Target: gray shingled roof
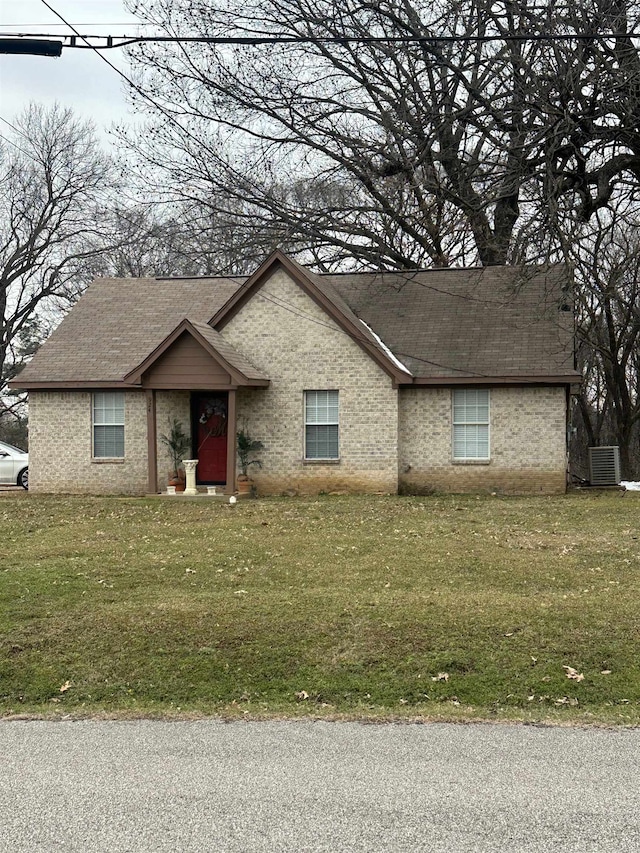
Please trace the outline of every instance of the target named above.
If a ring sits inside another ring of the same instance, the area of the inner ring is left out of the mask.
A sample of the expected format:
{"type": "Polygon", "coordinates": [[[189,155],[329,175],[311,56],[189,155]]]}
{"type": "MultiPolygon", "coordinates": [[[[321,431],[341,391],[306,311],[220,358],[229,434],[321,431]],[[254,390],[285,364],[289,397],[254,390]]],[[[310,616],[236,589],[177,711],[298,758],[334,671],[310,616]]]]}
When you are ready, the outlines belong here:
{"type": "MultiPolygon", "coordinates": [[[[362,319],[413,374],[424,379],[576,376],[573,365],[573,313],[559,310],[569,282],[568,271],[562,266],[522,269],[503,267],[417,271],[413,272],[315,275],[301,269],[345,317],[362,319]]],[[[19,377],[18,382],[118,382],[145,359],[184,318],[188,318],[223,356],[249,377],[263,378],[241,353],[225,353],[223,336],[202,328],[247,279],[238,277],[189,279],[99,279],[93,283],[19,377]]],[[[376,342],[362,325],[364,337],[376,342]]]]}
{"type": "Polygon", "coordinates": [[[161,279],[142,278],[138,279],[96,279],[19,376],[21,382],[68,382],[119,381],[144,360],[185,317],[196,318],[205,323],[230,297],[244,280],[233,278],[161,279]]]}
{"type": "Polygon", "coordinates": [[[574,373],[573,354],[573,311],[559,308],[571,301],[569,272],[565,266],[557,265],[546,268],[523,268],[499,267],[419,271],[402,273],[372,273],[323,276],[357,315],[369,325],[397,357],[415,376],[464,378],[567,375],[574,373]]]}

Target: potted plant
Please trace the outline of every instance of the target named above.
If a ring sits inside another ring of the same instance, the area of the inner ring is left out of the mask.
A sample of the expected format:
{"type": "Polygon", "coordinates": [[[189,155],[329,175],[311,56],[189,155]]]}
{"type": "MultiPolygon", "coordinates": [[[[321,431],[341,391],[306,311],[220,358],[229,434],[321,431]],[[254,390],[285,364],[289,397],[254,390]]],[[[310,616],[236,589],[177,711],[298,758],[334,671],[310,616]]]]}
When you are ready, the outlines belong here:
{"type": "Polygon", "coordinates": [[[160,440],[166,447],[171,458],[172,468],[170,472],[169,481],[169,486],[175,486],[176,491],[183,492],[185,487],[185,473],[181,466],[182,460],[191,448],[191,439],[185,432],[182,423],[178,418],[174,417],[173,419],[169,418],[169,428],[168,433],[160,435],[160,440]]]}
{"type": "Polygon", "coordinates": [[[244,420],[240,429],[237,433],[237,450],[241,473],[237,479],[237,488],[239,493],[244,494],[248,494],[251,490],[251,481],[248,475],[248,470],[251,465],[255,465],[261,469],[263,463],[259,460],[251,457],[257,452],[263,449],[264,445],[259,441],[252,438],[248,430],[246,420],[244,420]]]}

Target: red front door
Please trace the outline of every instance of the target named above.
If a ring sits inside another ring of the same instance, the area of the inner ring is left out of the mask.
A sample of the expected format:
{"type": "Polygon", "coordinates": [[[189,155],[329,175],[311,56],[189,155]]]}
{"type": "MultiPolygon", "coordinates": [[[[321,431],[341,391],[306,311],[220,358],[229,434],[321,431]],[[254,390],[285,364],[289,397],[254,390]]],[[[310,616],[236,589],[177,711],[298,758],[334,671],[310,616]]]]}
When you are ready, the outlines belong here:
{"type": "Polygon", "coordinates": [[[194,434],[197,440],[196,447],[196,457],[199,461],[197,468],[197,483],[214,484],[226,484],[227,446],[227,426],[228,392],[210,392],[210,393],[194,395],[193,402],[194,434]]]}

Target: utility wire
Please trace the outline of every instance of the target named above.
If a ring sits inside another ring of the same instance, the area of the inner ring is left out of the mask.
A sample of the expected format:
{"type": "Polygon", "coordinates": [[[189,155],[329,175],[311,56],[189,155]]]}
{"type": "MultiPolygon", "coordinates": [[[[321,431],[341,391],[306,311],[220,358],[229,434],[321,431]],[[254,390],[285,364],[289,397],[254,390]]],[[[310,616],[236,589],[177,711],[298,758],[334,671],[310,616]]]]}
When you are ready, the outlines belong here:
{"type": "MultiPolygon", "coordinates": [[[[135,21],[117,22],[110,21],[108,22],[95,21],[97,22],[87,22],[77,23],[76,26],[97,26],[102,27],[111,26],[131,26],[135,25],[142,26],[154,26],[141,24],[135,21]]],[[[27,23],[3,22],[2,27],[44,27],[50,25],[50,22],[45,22],[41,23],[32,21],[27,23]]]]}
{"type": "MultiPolygon", "coordinates": [[[[0,133],[0,139],[1,139],[19,151],[34,162],[39,164],[39,161],[33,155],[33,154],[21,147],[14,141],[8,137],[0,133]]],[[[14,133],[20,136],[29,142],[30,140],[28,136],[18,127],[0,115],[0,120],[10,128],[11,128],[14,133]]]]}
{"type": "MultiPolygon", "coordinates": [[[[411,359],[437,368],[462,374],[466,377],[472,377],[491,380],[494,376],[469,369],[461,368],[445,364],[412,354],[390,348],[387,344],[383,342],[396,359],[411,359]]],[[[257,295],[278,307],[304,320],[329,329],[335,331],[336,326],[311,316],[282,298],[261,288],[257,295]]],[[[357,343],[364,343],[375,347],[389,358],[382,347],[367,337],[358,335],[342,330],[345,334],[357,343]]],[[[367,324],[353,312],[359,322],[367,324]]],[[[407,375],[415,375],[412,371],[407,375]]]]}
{"type": "Polygon", "coordinates": [[[143,89],[132,81],[128,76],[104,56],[94,47],[90,45],[85,36],[81,35],[72,24],[71,24],[45,0],[41,0],[42,3],[80,38],[84,40],[91,49],[95,51],[96,55],[110,67],[114,71],[139,95],[148,102],[156,109],[173,125],[183,134],[192,140],[200,148],[211,150],[207,145],[187,128],[182,125],[177,119],[143,89]]]}
{"type": "Polygon", "coordinates": [[[0,140],[2,140],[13,147],[24,155],[29,158],[35,162],[38,162],[29,152],[22,148],[12,140],[6,136],[0,133],[0,140]]]}
{"type": "MultiPolygon", "coordinates": [[[[307,314],[280,297],[266,291],[262,288],[258,294],[265,300],[300,318],[329,329],[335,331],[335,325],[327,323],[307,314]]],[[[397,359],[408,358],[446,370],[450,370],[480,378],[492,378],[488,375],[443,364],[407,353],[390,350],[397,359]]],[[[343,330],[345,334],[357,343],[365,343],[376,348],[384,354],[384,350],[367,337],[353,334],[343,330]]],[[[360,318],[354,314],[361,323],[360,318]]]]}
{"type": "Polygon", "coordinates": [[[0,115],[0,120],[8,126],[15,132],[25,138],[28,138],[22,131],[8,120],[1,116],[0,115]]]}
{"type": "Polygon", "coordinates": [[[8,33],[10,37],[23,38],[69,39],[66,48],[101,51],[121,48],[140,43],[198,43],[223,46],[228,45],[259,46],[293,44],[340,44],[344,45],[359,44],[427,44],[512,42],[521,43],[548,42],[588,42],[640,38],[640,33],[631,32],[555,34],[551,33],[532,34],[460,35],[438,36],[434,35],[382,36],[289,36],[285,35],[263,36],[142,36],[81,34],[58,14],[49,4],[41,1],[73,31],[73,35],[55,34],[8,33]],[[106,39],[105,45],[89,44],[89,39],[106,39]],[[82,39],[86,44],[77,44],[76,38],[82,39]]]}

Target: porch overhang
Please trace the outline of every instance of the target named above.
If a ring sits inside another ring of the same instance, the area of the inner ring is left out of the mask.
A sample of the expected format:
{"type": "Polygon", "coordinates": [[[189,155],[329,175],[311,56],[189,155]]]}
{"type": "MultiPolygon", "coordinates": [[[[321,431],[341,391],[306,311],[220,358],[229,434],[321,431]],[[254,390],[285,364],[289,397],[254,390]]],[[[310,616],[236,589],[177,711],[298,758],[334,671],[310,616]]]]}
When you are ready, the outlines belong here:
{"type": "Polygon", "coordinates": [[[206,324],[198,323],[185,318],[152,350],[144,360],[122,378],[128,386],[159,389],[228,389],[242,387],[268,387],[270,380],[252,365],[245,356],[236,350],[216,331],[206,324]]]}

